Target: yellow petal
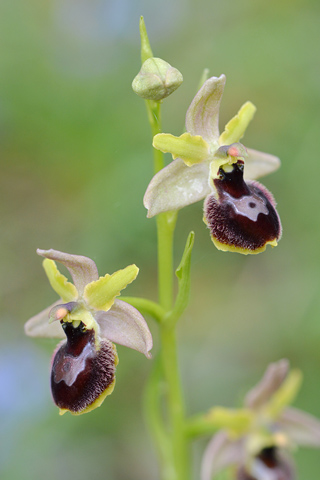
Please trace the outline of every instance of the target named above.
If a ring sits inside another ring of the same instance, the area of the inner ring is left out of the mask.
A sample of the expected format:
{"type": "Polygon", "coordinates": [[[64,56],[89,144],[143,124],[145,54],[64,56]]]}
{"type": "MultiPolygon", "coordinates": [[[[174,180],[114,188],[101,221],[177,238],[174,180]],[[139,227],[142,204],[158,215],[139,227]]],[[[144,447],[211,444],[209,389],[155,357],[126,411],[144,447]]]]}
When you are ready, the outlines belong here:
{"type": "Polygon", "coordinates": [[[243,137],[246,130],[255,113],[256,107],[250,102],[246,102],[241,108],[237,114],[227,124],[223,133],[221,134],[219,139],[220,145],[228,145],[239,141],[243,137]]]}
{"type": "Polygon", "coordinates": [[[278,416],[285,407],[292,403],[296,396],[300,388],[302,381],[302,374],[300,370],[292,370],[284,381],[281,386],[274,394],[268,403],[267,410],[270,415],[274,418],[278,416]]]}
{"type": "Polygon", "coordinates": [[[77,299],[78,293],[76,287],[71,283],[67,279],[64,275],[60,273],[54,261],[46,258],[43,262],[43,266],[52,287],[55,291],[61,298],[65,302],[69,302],[77,299]]]}
{"type": "Polygon", "coordinates": [[[202,162],[208,158],[210,151],[210,145],[199,135],[192,135],[189,133],[185,133],[178,137],[168,134],[161,133],[156,135],[153,140],[153,147],[165,153],[172,153],[173,159],[180,158],[189,166],[202,162]]]}
{"type": "Polygon", "coordinates": [[[84,297],[88,305],[98,310],[109,310],[113,304],[115,299],[125,287],[135,279],[138,274],[139,270],[136,265],[131,265],[123,269],[118,271],[111,275],[108,274],[96,281],[89,283],[85,288],[84,293],[84,297]]]}

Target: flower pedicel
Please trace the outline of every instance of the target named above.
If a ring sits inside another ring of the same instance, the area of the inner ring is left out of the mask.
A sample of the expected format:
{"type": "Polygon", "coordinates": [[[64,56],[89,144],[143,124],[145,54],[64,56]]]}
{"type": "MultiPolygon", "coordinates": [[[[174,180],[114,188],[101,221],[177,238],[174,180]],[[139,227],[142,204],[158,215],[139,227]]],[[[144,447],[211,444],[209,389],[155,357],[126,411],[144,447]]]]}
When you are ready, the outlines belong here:
{"type": "Polygon", "coordinates": [[[101,405],[106,396],[112,393],[115,383],[115,369],[118,362],[118,358],[114,342],[138,350],[149,358],[152,345],[152,338],[145,320],[134,307],[116,298],[124,288],[136,278],[139,270],[135,265],[131,265],[110,275],[99,277],[94,261],[84,256],[72,255],[54,250],[37,250],[37,253],[45,258],[43,265],[51,285],[61,299],[28,321],[25,326],[25,333],[30,336],[66,338],[57,348],[52,359],[51,386],[53,398],[63,415],[67,410],[76,415],[88,412],[101,405]],[[70,271],[74,284],[68,282],[66,277],[58,271],[55,261],[62,263],[70,271]]]}

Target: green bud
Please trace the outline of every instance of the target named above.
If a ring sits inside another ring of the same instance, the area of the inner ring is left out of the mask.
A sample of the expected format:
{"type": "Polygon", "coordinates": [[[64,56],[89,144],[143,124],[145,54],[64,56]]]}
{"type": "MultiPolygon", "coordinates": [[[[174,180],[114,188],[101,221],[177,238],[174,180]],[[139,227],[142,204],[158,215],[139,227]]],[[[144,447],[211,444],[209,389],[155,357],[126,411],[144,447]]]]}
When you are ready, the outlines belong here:
{"type": "Polygon", "coordinates": [[[151,57],[144,62],[140,71],[133,81],[132,86],[133,89],[136,94],[145,99],[150,100],[159,101],[165,98],[175,91],[181,84],[183,80],[183,76],[180,72],[165,61],[159,58],[151,57]]]}

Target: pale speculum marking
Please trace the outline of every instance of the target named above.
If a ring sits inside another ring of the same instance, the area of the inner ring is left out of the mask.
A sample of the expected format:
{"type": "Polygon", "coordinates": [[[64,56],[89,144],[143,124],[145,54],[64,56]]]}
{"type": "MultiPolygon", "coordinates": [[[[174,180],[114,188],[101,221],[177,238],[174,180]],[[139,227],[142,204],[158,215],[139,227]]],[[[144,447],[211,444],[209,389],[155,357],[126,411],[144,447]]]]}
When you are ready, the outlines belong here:
{"type": "Polygon", "coordinates": [[[248,218],[252,221],[256,222],[259,214],[261,213],[265,215],[269,213],[265,200],[258,195],[254,193],[250,195],[245,195],[239,198],[235,198],[228,194],[224,193],[226,200],[233,208],[237,214],[244,216],[248,218]]]}

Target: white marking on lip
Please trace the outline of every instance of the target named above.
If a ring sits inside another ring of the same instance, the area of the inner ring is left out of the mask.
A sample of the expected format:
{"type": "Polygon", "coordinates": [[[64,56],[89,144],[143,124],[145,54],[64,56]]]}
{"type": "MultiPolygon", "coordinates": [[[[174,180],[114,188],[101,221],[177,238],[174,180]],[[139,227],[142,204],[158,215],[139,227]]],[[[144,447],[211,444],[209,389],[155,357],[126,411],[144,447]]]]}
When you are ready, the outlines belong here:
{"type": "Polygon", "coordinates": [[[269,212],[264,199],[258,195],[254,193],[250,195],[245,195],[239,198],[235,198],[225,192],[225,198],[226,196],[227,203],[231,204],[237,214],[244,216],[248,218],[252,221],[256,222],[259,214],[261,213],[267,216],[269,212]]]}

